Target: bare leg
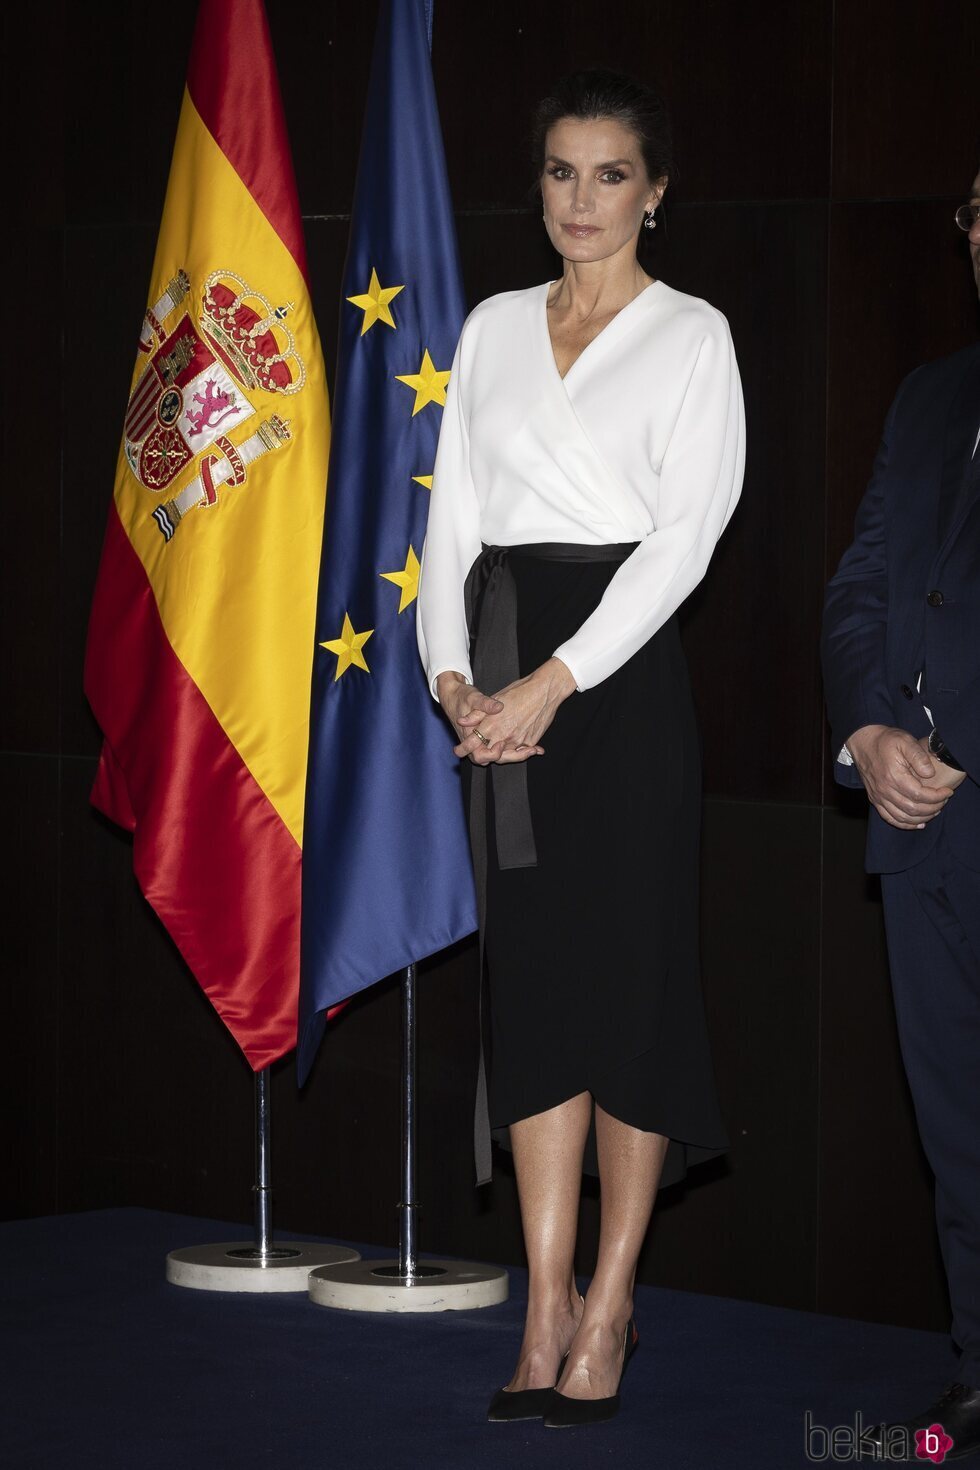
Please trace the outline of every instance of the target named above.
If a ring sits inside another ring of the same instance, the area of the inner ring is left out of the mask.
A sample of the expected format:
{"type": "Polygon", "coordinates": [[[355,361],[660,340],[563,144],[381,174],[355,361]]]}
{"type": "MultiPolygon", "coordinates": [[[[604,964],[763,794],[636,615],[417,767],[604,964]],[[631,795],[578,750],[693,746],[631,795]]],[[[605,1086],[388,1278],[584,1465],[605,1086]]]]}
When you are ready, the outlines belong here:
{"type": "Polygon", "coordinates": [[[592,1098],[586,1091],[549,1110],[510,1125],[510,1131],[529,1271],[529,1297],[526,1323],[516,1371],[506,1387],[511,1391],[548,1387],[555,1383],[558,1366],[574,1335],[584,1308],[574,1280],[574,1254],[584,1148],[591,1118],[592,1098]]]}
{"type": "Polygon", "coordinates": [[[572,1398],[603,1398],[617,1393],[623,1357],[625,1331],[633,1309],[633,1291],[637,1262],[650,1220],[668,1140],[661,1135],[636,1129],[614,1118],[597,1105],[595,1111],[601,1197],[600,1238],[596,1270],[586,1296],[585,1310],[570,1349],[568,1364],[557,1387],[562,1394],[572,1398]]]}

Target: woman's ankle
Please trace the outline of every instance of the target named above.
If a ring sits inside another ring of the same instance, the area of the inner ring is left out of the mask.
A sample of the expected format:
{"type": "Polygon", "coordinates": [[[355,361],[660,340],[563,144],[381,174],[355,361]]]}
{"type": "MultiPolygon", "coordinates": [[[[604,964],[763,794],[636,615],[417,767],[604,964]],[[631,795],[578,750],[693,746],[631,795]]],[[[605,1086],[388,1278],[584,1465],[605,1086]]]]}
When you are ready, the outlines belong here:
{"type": "Polygon", "coordinates": [[[569,1312],[576,1317],[580,1316],[584,1308],[584,1300],[574,1283],[570,1285],[550,1286],[531,1285],[529,1291],[528,1310],[548,1315],[563,1315],[569,1312]]]}
{"type": "Polygon", "coordinates": [[[591,1322],[599,1322],[608,1324],[620,1332],[624,1331],[633,1316],[634,1307],[632,1295],[625,1297],[618,1293],[613,1296],[594,1295],[590,1289],[583,1315],[587,1315],[591,1322]]]}

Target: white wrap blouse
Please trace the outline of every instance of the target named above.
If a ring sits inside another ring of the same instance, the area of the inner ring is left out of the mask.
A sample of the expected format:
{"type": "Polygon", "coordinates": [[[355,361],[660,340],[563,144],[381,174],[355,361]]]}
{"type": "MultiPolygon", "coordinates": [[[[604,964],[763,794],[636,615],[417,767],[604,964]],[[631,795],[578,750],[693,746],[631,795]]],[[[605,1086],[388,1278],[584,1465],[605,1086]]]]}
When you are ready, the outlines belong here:
{"type": "Polygon", "coordinates": [[[744,465],[744,413],[739,375],[727,320],[715,307],[657,281],[647,286],[598,333],[561,378],[555,361],[546,314],[550,282],[486,298],[466,317],[454,356],[435,460],[417,607],[418,644],[431,691],[440,672],[453,669],[472,682],[463,592],[467,572],[485,544],[504,546],[535,542],[640,543],[614,573],[598,606],[554,653],[568,666],[580,691],[596,685],[623,664],[662,626],[699,582],[740,495],[744,465]]]}

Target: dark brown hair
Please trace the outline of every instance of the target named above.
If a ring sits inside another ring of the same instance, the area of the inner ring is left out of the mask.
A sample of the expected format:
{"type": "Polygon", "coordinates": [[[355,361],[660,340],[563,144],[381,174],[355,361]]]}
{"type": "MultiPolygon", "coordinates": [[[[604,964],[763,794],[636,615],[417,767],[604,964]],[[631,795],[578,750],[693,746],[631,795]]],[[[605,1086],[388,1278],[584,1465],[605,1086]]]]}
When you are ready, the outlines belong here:
{"type": "Polygon", "coordinates": [[[535,180],[532,190],[536,189],[544,166],[546,137],[550,128],[566,116],[584,121],[610,117],[632,132],[638,139],[649,179],[652,183],[665,176],[670,181],[675,175],[672,128],[666,102],[657,88],[616,71],[604,69],[589,69],[573,72],[559,79],[538,103],[533,115],[530,141],[535,180]]]}

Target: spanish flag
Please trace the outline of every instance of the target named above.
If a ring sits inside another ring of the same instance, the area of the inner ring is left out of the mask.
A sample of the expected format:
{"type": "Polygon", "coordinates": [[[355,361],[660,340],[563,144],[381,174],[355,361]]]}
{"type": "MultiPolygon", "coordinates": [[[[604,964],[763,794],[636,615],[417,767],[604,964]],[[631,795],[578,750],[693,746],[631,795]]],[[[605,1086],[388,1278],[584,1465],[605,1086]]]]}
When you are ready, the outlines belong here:
{"type": "Polygon", "coordinates": [[[134,869],[141,887],[253,1068],[262,1068],[295,1046],[304,796],[308,737],[310,669],[329,442],[329,408],[321,350],[309,297],[301,216],[263,0],[201,0],[145,315],[139,331],[135,365],[88,636],[84,688],[105,737],[92,802],[134,836],[134,869]]]}

